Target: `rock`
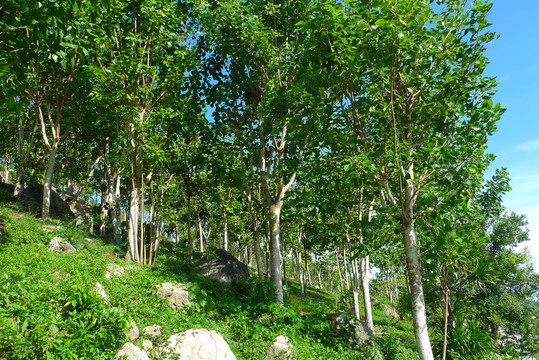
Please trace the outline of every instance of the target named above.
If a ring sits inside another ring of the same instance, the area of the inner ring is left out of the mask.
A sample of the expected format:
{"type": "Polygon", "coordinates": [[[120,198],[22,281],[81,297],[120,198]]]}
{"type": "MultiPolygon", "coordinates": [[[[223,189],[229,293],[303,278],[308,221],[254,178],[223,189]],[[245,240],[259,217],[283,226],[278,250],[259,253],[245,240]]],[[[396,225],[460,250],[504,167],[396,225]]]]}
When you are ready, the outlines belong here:
{"type": "Polygon", "coordinates": [[[125,357],[126,355],[128,360],[150,360],[148,354],[137,346],[130,342],[128,342],[118,351],[114,358],[115,360],[118,359],[124,359],[124,355],[125,357]]]}
{"type": "MultiPolygon", "coordinates": [[[[18,195],[16,204],[23,209],[30,211],[40,217],[42,214],[43,186],[39,184],[31,184],[18,195]]],[[[51,190],[50,201],[50,207],[49,212],[51,218],[63,220],[73,220],[75,217],[68,204],[53,190],[51,190]]]]}
{"type": "Polygon", "coordinates": [[[191,329],[178,334],[173,334],[168,340],[166,346],[160,349],[161,354],[160,359],[175,359],[179,358],[183,360],[229,360],[236,359],[229,346],[220,334],[214,330],[200,329],[191,329]]]}
{"type": "Polygon", "coordinates": [[[155,324],[151,326],[145,326],[147,327],[143,328],[142,333],[144,335],[155,336],[159,336],[162,334],[162,330],[161,326],[155,324]]]}
{"type": "Polygon", "coordinates": [[[58,225],[44,225],[42,228],[44,232],[49,233],[49,232],[53,232],[62,230],[62,227],[58,225]]]}
{"type": "Polygon", "coordinates": [[[230,284],[234,282],[236,279],[249,276],[249,272],[248,267],[225,250],[219,249],[215,251],[215,257],[203,256],[194,266],[201,275],[210,277],[222,282],[230,284]]]}
{"type": "Polygon", "coordinates": [[[152,349],[153,347],[153,342],[149,340],[143,340],[142,347],[146,350],[152,349]]]}
{"type": "Polygon", "coordinates": [[[383,304],[382,310],[385,315],[391,317],[395,319],[400,319],[400,315],[396,312],[396,310],[392,308],[385,304],[383,304]]]}
{"type": "Polygon", "coordinates": [[[114,276],[120,276],[124,275],[124,268],[118,265],[114,264],[108,264],[106,265],[107,271],[105,274],[105,278],[110,279],[114,276]]]}
{"type": "Polygon", "coordinates": [[[164,283],[160,285],[162,286],[157,285],[158,290],[157,295],[165,300],[176,310],[183,307],[191,305],[188,296],[189,295],[185,284],[164,283]]]}
{"type": "Polygon", "coordinates": [[[126,335],[129,340],[134,341],[139,338],[140,333],[139,330],[134,321],[131,321],[130,324],[130,328],[126,335]]]}
{"type": "Polygon", "coordinates": [[[378,304],[379,304],[379,300],[375,298],[371,297],[370,299],[371,301],[371,305],[374,306],[378,304]]]}
{"type": "Polygon", "coordinates": [[[103,286],[103,285],[98,282],[96,283],[95,284],[95,291],[105,300],[105,304],[109,302],[109,297],[106,292],[103,286]]]}
{"type": "Polygon", "coordinates": [[[368,346],[374,344],[374,335],[365,322],[357,320],[350,322],[353,327],[352,339],[354,343],[358,344],[361,347],[368,346]]]}
{"type": "Polygon", "coordinates": [[[48,244],[48,250],[51,251],[57,251],[67,253],[75,253],[76,249],[68,242],[64,239],[60,237],[54,237],[48,244]]]}
{"type": "Polygon", "coordinates": [[[280,336],[276,337],[266,357],[270,359],[293,360],[294,359],[291,354],[292,345],[287,337],[282,335],[278,335],[280,336]]]}
{"type": "Polygon", "coordinates": [[[344,312],[340,312],[338,313],[332,313],[328,314],[327,319],[330,324],[331,329],[334,334],[338,333],[341,329],[346,328],[349,318],[348,313],[344,312]]]}
{"type": "Polygon", "coordinates": [[[92,208],[90,204],[83,200],[69,198],[65,200],[68,205],[76,220],[75,224],[77,227],[84,226],[92,226],[92,208]]]}

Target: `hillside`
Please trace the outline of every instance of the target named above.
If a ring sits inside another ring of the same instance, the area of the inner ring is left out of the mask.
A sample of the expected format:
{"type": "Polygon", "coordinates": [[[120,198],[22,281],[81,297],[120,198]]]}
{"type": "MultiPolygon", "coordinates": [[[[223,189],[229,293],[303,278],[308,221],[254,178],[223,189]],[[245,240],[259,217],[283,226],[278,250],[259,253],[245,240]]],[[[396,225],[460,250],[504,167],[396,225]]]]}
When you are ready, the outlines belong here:
{"type": "MultiPolygon", "coordinates": [[[[0,245],[0,359],[111,359],[127,340],[126,334],[133,320],[139,329],[156,324],[162,326],[162,335],[152,339],[155,345],[162,343],[172,334],[191,329],[211,329],[221,333],[238,359],[264,359],[276,336],[284,335],[291,339],[294,359],[369,359],[369,349],[354,349],[344,333],[333,333],[326,319],[329,313],[348,310],[340,305],[336,308],[334,295],[309,287],[307,296],[299,294],[299,284],[292,280],[286,293],[284,306],[272,302],[273,289],[271,283],[252,277],[232,287],[198,275],[186,261],[180,257],[173,244],[168,243],[154,266],[145,266],[115,258],[114,254],[123,250],[100,239],[94,235],[82,232],[69,224],[53,220],[44,221],[4,204],[0,209],[0,217],[5,223],[0,245]],[[191,305],[188,309],[173,310],[165,301],[156,295],[156,286],[166,282],[187,283],[191,305]],[[53,252],[47,249],[47,244],[53,237],[61,237],[67,240],[78,250],[74,253],[53,252]],[[124,270],[122,275],[106,274],[111,263],[124,270]],[[95,289],[97,283],[101,283],[108,296],[108,301],[98,295],[95,289]]],[[[380,303],[374,307],[377,341],[386,359],[415,359],[412,325],[409,321],[396,321],[384,315],[380,303]]],[[[142,345],[141,337],[135,343],[142,345]]]]}

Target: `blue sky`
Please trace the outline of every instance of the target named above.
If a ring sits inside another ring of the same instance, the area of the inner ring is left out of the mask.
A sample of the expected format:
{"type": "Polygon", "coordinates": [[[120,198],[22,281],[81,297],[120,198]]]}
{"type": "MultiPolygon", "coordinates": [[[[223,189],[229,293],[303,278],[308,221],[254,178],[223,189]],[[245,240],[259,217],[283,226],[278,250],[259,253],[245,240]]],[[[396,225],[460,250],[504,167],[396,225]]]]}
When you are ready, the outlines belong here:
{"type": "Polygon", "coordinates": [[[487,52],[490,63],[486,73],[490,76],[496,76],[499,83],[495,100],[507,109],[498,124],[498,130],[488,142],[489,152],[495,154],[497,158],[492,164],[490,174],[497,168],[506,167],[510,174],[512,191],[505,196],[504,201],[508,210],[527,215],[531,240],[525,244],[532,253],[535,269],[539,273],[539,97],[539,21],[537,17],[539,13],[539,0],[492,0],[493,6],[489,18],[492,30],[502,35],[489,46],[487,52]]]}

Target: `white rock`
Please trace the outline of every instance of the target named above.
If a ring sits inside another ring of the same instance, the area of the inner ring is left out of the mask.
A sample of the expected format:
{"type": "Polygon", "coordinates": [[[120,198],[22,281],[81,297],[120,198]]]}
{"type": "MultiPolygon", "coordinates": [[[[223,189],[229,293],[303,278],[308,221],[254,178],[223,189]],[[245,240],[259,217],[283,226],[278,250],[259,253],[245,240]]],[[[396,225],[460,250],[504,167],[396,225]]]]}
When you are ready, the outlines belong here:
{"type": "Polygon", "coordinates": [[[167,346],[161,349],[161,359],[174,359],[179,358],[183,360],[236,360],[235,356],[226,342],[221,335],[214,330],[200,329],[191,329],[178,334],[174,334],[168,339],[167,346]]]}
{"type": "Polygon", "coordinates": [[[95,291],[105,300],[105,304],[109,302],[109,297],[104,288],[103,285],[98,282],[96,283],[95,284],[95,291]]]}
{"type": "Polygon", "coordinates": [[[150,360],[148,354],[137,346],[130,342],[128,342],[118,351],[114,358],[115,360],[121,358],[126,355],[128,360],[150,360]]]}
{"type": "Polygon", "coordinates": [[[160,325],[157,325],[155,324],[151,326],[145,326],[147,327],[143,328],[142,332],[144,335],[157,336],[161,335],[162,333],[162,329],[160,325]]]}
{"type": "Polygon", "coordinates": [[[267,359],[275,359],[292,360],[293,358],[291,354],[292,345],[289,339],[286,336],[280,335],[275,338],[275,339],[267,355],[267,359]]]}
{"type": "Polygon", "coordinates": [[[120,276],[124,275],[124,268],[118,265],[114,264],[107,264],[106,267],[108,271],[105,274],[105,278],[110,279],[114,276],[120,276]]]}
{"type": "Polygon", "coordinates": [[[137,339],[138,339],[140,333],[139,330],[134,321],[131,321],[130,324],[130,328],[126,335],[129,340],[134,341],[137,339]]]}
{"type": "Polygon", "coordinates": [[[76,253],[76,249],[69,243],[64,239],[60,237],[54,237],[48,244],[48,250],[51,251],[57,251],[67,253],[76,253]]]}
{"type": "Polygon", "coordinates": [[[176,309],[191,305],[188,296],[188,292],[185,284],[164,283],[160,285],[162,286],[157,285],[158,290],[157,295],[162,298],[166,300],[174,309],[176,309]]]}

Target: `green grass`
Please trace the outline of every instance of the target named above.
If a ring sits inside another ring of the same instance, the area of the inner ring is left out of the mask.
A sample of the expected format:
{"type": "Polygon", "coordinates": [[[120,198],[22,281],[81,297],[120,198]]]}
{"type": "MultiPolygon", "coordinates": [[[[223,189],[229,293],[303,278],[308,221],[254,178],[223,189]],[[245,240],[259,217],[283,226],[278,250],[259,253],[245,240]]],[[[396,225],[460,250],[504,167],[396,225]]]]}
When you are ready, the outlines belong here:
{"type": "MultiPolygon", "coordinates": [[[[131,320],[135,321],[140,330],[147,325],[160,324],[164,334],[154,341],[162,342],[172,334],[192,328],[214,329],[223,335],[238,359],[264,359],[275,336],[287,335],[294,346],[293,356],[297,359],[368,359],[367,351],[359,352],[351,346],[346,336],[333,334],[326,319],[328,313],[345,310],[342,302],[335,304],[335,296],[321,290],[309,288],[307,295],[301,295],[297,281],[290,281],[283,306],[272,302],[273,284],[253,277],[233,287],[200,276],[173,251],[162,253],[155,266],[140,266],[113,259],[109,255],[121,250],[67,224],[56,221],[42,221],[29,214],[21,213],[7,205],[0,205],[0,216],[6,219],[7,235],[0,239],[0,353],[0,359],[110,359],[126,341],[125,333],[131,320]],[[191,308],[175,311],[156,295],[156,286],[164,282],[183,282],[187,284],[192,304],[191,308]],[[75,254],[48,252],[46,243],[55,236],[60,236],[71,242],[78,250],[75,254]],[[125,275],[105,279],[106,266],[111,262],[125,267],[125,275]],[[96,281],[102,284],[111,299],[107,304],[94,290],[96,281]]],[[[410,322],[392,322],[375,306],[375,322],[392,335],[378,341],[391,354],[410,354],[409,334],[413,334],[410,322]]]]}

